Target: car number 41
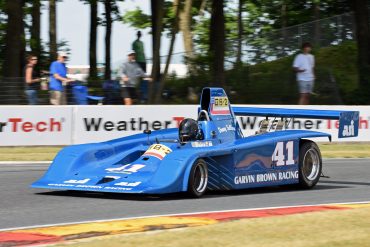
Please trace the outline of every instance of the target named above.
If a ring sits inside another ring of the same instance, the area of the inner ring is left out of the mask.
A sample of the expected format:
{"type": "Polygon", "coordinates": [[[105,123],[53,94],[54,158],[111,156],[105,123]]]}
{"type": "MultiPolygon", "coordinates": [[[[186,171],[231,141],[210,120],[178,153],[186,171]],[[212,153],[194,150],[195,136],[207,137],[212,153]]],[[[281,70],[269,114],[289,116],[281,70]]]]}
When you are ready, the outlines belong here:
{"type": "Polygon", "coordinates": [[[272,161],[276,166],[293,165],[295,164],[294,157],[293,158],[294,150],[294,143],[293,141],[289,141],[287,142],[277,142],[275,149],[272,155],[272,161]],[[286,151],[286,152],[283,151],[287,150],[286,151]]]}

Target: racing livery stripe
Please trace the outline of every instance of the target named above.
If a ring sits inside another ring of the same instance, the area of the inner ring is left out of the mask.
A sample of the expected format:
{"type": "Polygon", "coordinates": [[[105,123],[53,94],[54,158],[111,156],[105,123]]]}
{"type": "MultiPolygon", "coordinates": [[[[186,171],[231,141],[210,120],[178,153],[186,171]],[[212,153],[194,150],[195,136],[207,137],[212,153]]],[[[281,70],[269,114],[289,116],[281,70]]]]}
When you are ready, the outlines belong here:
{"type": "Polygon", "coordinates": [[[163,156],[157,153],[153,152],[145,152],[144,156],[145,155],[152,156],[157,158],[161,160],[164,158],[163,156]]]}

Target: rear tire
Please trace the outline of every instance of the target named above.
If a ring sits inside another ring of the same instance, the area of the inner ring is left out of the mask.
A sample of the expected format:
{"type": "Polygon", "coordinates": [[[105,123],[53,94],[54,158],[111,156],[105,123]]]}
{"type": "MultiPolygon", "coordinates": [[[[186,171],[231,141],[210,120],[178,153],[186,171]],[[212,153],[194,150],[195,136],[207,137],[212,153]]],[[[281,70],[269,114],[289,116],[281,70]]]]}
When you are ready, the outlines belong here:
{"type": "Polygon", "coordinates": [[[196,197],[198,198],[202,196],[203,196],[206,191],[208,183],[208,172],[207,163],[202,159],[198,159],[193,165],[191,169],[191,170],[188,183],[188,192],[192,197],[196,197]]]}
{"type": "Polygon", "coordinates": [[[305,189],[309,189],[315,186],[318,182],[320,178],[322,169],[322,161],[321,154],[319,148],[315,142],[309,141],[305,141],[300,144],[299,159],[299,183],[300,187],[305,189]]]}

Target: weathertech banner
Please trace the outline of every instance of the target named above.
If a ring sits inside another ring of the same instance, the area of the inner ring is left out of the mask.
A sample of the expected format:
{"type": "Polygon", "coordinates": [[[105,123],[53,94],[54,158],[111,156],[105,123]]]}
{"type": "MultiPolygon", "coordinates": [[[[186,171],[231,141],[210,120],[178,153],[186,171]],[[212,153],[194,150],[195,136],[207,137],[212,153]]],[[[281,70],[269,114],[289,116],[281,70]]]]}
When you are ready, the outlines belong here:
{"type": "MultiPolygon", "coordinates": [[[[194,105],[138,105],[136,106],[0,106],[0,146],[52,145],[67,145],[94,142],[99,142],[118,138],[142,132],[146,129],[157,130],[167,128],[176,128],[183,119],[188,117],[197,119],[198,106],[194,105]]],[[[325,110],[343,110],[360,111],[359,130],[359,136],[354,138],[338,139],[338,130],[339,124],[337,120],[299,119],[292,119],[288,125],[289,129],[301,129],[326,132],[331,134],[334,141],[370,141],[370,106],[313,106],[281,105],[272,106],[268,105],[248,105],[248,107],[266,107],[325,110]]],[[[249,116],[238,116],[237,120],[245,136],[254,135],[259,128],[260,122],[265,118],[249,116]]],[[[315,141],[329,141],[323,137],[315,141]]],[[[270,117],[270,121],[275,120],[270,117]]]]}
{"type": "Polygon", "coordinates": [[[148,106],[102,106],[76,107],[74,117],[74,143],[83,143],[103,141],[118,138],[129,135],[140,133],[147,129],[155,130],[178,127],[179,123],[186,117],[197,118],[197,106],[179,105],[159,105],[152,105],[148,106]]]}
{"type": "Polygon", "coordinates": [[[71,144],[72,132],[72,114],[73,108],[66,106],[54,107],[56,106],[0,106],[0,146],[15,146],[38,145],[67,145],[71,144]]]}

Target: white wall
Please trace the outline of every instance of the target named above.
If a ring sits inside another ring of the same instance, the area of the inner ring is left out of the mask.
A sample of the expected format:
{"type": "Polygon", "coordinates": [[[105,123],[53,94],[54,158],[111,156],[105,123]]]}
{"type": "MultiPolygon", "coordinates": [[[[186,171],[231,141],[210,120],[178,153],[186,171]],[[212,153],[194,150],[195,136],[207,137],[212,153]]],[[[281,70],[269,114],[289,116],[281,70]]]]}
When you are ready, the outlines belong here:
{"type": "MultiPolygon", "coordinates": [[[[198,106],[194,105],[166,106],[166,105],[161,106],[49,106],[0,106],[0,146],[53,145],[68,145],[78,143],[100,142],[142,132],[147,126],[151,129],[169,128],[177,127],[180,120],[185,117],[196,118],[198,106]]],[[[268,106],[269,107],[300,108],[339,110],[356,110],[360,111],[360,124],[359,137],[342,139],[339,141],[370,141],[370,106],[268,106]]],[[[323,120],[295,119],[294,128],[314,130],[330,133],[333,137],[333,141],[338,141],[336,125],[337,120],[323,120]]],[[[264,118],[246,117],[237,117],[240,125],[243,129],[244,135],[253,135],[258,128],[259,121],[264,118]]]]}

